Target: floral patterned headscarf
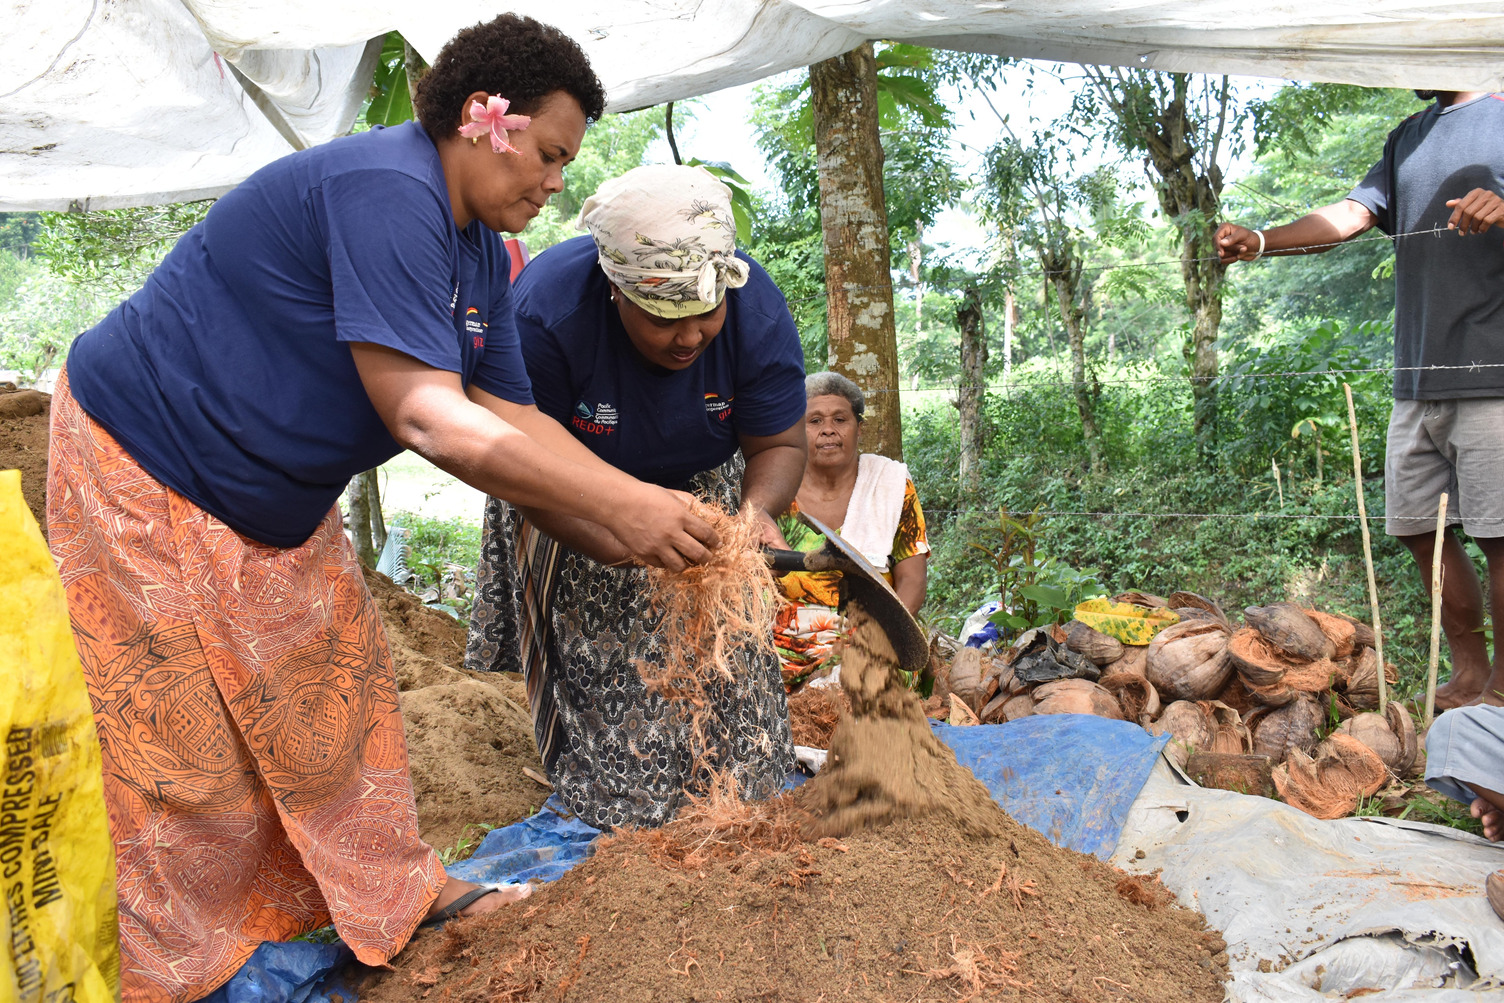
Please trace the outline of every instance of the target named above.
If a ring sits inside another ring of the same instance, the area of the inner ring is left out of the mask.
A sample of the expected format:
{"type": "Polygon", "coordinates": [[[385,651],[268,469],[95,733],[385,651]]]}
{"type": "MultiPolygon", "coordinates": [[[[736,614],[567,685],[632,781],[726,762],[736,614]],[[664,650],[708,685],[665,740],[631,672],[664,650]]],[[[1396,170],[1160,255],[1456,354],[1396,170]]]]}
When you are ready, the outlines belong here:
{"type": "Polygon", "coordinates": [[[739,288],[748,281],[748,264],[735,257],[735,230],[729,188],[701,167],[655,165],[636,168],[602,185],[582,206],[579,227],[589,231],[597,247],[599,264],[609,279],[636,305],[657,317],[674,319],[706,313],[720,305],[727,288],[739,288]]]}

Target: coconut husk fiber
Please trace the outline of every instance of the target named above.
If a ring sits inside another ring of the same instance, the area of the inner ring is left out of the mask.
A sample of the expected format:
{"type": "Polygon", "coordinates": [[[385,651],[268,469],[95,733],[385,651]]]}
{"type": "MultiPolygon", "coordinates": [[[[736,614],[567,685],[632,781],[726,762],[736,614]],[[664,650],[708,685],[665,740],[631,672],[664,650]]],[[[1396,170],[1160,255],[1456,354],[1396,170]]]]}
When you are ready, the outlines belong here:
{"type": "Polygon", "coordinates": [[[1298,749],[1289,751],[1285,762],[1273,768],[1273,779],[1279,794],[1288,803],[1319,819],[1344,818],[1356,809],[1360,800],[1376,793],[1388,778],[1388,771],[1378,755],[1353,736],[1338,732],[1333,734],[1319,746],[1314,760],[1298,749]]]}
{"type": "Polygon", "coordinates": [[[796,793],[751,806],[728,792],[716,802],[693,805],[662,829],[626,831],[601,843],[594,855],[517,906],[421,931],[388,969],[370,970],[358,994],[369,1003],[536,1001],[575,1003],[714,1001],[813,1003],[838,1000],[949,1003],[960,1000],[1023,999],[1059,1003],[1120,999],[1149,1003],[1214,1003],[1224,997],[1226,944],[1152,877],[1123,874],[1092,857],[1062,849],[1005,816],[993,838],[977,839],[943,815],[913,818],[839,839],[803,840],[796,793]]]}
{"type": "Polygon", "coordinates": [[[639,670],[648,687],[687,706],[704,702],[706,684],[717,677],[729,680],[734,676],[734,652],[748,648],[772,652],[773,642],[770,626],[783,595],[760,550],[760,529],[751,507],[734,514],[698,501],[690,502],[690,511],[712,525],[720,541],[707,562],[675,572],[650,567],[645,588],[654,611],[661,616],[662,663],[654,666],[639,664],[639,670]]]}
{"type": "Polygon", "coordinates": [[[906,817],[940,817],[969,835],[984,836],[1000,834],[1006,816],[990,796],[985,786],[957,762],[953,752],[932,733],[918,697],[904,686],[898,674],[896,656],[883,630],[854,603],[848,611],[849,631],[842,654],[841,683],[851,703],[853,714],[840,720],[831,738],[826,766],[804,788],[804,800],[812,815],[811,830],[816,836],[839,836],[906,817]]]}
{"type": "Polygon", "coordinates": [[[806,685],[787,697],[794,744],[822,749],[828,748],[830,739],[841,716],[850,712],[849,700],[840,686],[816,687],[806,685]]]}

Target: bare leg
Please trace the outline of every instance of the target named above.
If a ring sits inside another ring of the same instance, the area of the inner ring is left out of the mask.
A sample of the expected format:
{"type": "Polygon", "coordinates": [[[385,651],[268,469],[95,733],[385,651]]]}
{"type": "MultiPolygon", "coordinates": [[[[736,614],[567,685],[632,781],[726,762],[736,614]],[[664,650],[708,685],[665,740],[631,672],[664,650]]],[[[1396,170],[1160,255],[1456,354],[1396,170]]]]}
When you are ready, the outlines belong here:
{"type": "MultiPolygon", "coordinates": [[[[1487,561],[1489,584],[1489,611],[1494,629],[1498,630],[1504,623],[1504,538],[1475,538],[1487,561]]],[[[1495,636],[1491,673],[1483,691],[1481,702],[1497,706],[1504,706],[1504,659],[1497,635],[1495,636]]],[[[1446,591],[1444,586],[1443,597],[1445,603],[1446,591]]],[[[1479,632],[1480,643],[1483,636],[1479,632]]]]}
{"type": "MultiPolygon", "coordinates": [[[[1480,632],[1483,622],[1483,599],[1481,583],[1471,560],[1454,531],[1448,528],[1443,543],[1442,625],[1453,662],[1450,681],[1436,689],[1436,708],[1442,710],[1464,705],[1479,698],[1495,669],[1490,664],[1486,645],[1480,632]]],[[[1433,533],[1397,538],[1413,553],[1421,570],[1426,596],[1431,595],[1431,571],[1434,543],[1433,533]]],[[[1490,576],[1496,583],[1504,573],[1504,556],[1499,561],[1490,558],[1490,576]]],[[[1497,605],[1501,590],[1496,584],[1491,590],[1497,605]]],[[[1504,539],[1492,539],[1479,544],[1504,544],[1504,539]]],[[[1504,675],[1498,680],[1504,689],[1504,675]]]]}

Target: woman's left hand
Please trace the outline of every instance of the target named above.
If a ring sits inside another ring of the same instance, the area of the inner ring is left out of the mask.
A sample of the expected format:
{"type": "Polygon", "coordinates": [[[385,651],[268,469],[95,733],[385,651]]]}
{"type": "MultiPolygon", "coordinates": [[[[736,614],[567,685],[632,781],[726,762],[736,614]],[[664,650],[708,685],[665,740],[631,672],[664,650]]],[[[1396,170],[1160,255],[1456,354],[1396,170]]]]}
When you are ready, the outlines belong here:
{"type": "Polygon", "coordinates": [[[753,506],[760,532],[759,542],[766,547],[783,550],[792,549],[779,529],[774,519],[764,510],[757,506],[753,506]]]}

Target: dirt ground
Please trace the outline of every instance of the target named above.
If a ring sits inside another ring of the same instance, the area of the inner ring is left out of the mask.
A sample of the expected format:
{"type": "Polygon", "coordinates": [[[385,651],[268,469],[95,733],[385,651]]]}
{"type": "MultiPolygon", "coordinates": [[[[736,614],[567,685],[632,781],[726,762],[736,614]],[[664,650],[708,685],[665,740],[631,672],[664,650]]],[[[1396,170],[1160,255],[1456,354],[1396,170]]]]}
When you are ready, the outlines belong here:
{"type": "MultiPolygon", "coordinates": [[[[1051,1001],[1131,1000],[1146,1003],[1222,1000],[1227,957],[1221,937],[1204,930],[1200,915],[1177,907],[1158,881],[1124,875],[1094,858],[1061,849],[1010,819],[997,839],[974,840],[938,816],[810,843],[767,836],[706,857],[691,850],[707,839],[704,828],[677,822],[658,832],[632,832],[605,842],[596,855],[516,907],[420,933],[388,970],[371,972],[360,990],[360,999],[383,1003],[429,999],[468,1003],[514,1000],[621,1001],[809,1001],[843,999],[925,1001],[1010,998],[1051,1001]]],[[[787,794],[780,811],[798,811],[787,794]]]]}
{"type": "Polygon", "coordinates": [[[536,750],[524,686],[518,676],[462,672],[465,626],[449,615],[427,608],[384,576],[368,570],[366,577],[387,630],[397,673],[422,837],[439,850],[453,847],[462,835],[479,836],[471,826],[504,826],[535,813],[551,791],[522,772],[526,768],[544,774],[536,750]]]}
{"type": "Polygon", "coordinates": [[[48,426],[51,396],[32,390],[16,390],[13,384],[0,383],[0,469],[17,469],[21,470],[23,496],[45,534],[46,529],[45,506],[48,426]]]}

